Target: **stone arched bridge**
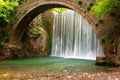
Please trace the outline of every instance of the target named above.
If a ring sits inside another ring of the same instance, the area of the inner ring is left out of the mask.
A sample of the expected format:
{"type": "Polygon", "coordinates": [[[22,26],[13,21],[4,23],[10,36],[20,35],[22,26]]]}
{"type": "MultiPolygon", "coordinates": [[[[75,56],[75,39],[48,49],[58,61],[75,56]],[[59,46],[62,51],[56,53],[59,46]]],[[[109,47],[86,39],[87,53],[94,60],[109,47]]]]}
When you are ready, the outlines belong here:
{"type": "Polygon", "coordinates": [[[101,60],[101,62],[105,62],[111,64],[115,64],[119,65],[120,63],[120,36],[119,26],[120,24],[118,19],[117,18],[119,15],[120,17],[119,12],[117,16],[113,17],[109,16],[110,15],[103,16],[103,20],[100,24],[97,20],[90,12],[88,8],[90,7],[90,3],[93,3],[97,0],[81,0],[83,1],[81,5],[80,3],[79,5],[78,0],[31,0],[31,1],[19,6],[17,9],[16,16],[15,14],[16,20],[13,25],[11,38],[10,39],[10,45],[20,46],[21,42],[21,39],[29,24],[37,15],[49,9],[57,7],[62,7],[71,9],[77,12],[83,16],[90,24],[93,30],[97,35],[97,36],[99,39],[103,49],[104,53],[106,57],[101,60]],[[97,26],[94,24],[98,23],[98,25],[97,26]]]}

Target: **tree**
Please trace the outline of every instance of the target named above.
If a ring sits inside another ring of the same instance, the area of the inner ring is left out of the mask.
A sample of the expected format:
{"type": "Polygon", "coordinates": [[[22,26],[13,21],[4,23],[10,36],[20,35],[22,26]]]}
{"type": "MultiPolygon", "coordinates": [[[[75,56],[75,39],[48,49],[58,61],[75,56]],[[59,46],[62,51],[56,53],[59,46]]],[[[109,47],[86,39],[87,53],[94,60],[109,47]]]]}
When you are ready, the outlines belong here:
{"type": "Polygon", "coordinates": [[[5,47],[6,46],[8,41],[9,41],[10,31],[6,30],[5,26],[7,25],[5,24],[11,23],[11,21],[13,17],[11,14],[15,9],[15,7],[19,6],[18,5],[18,1],[16,0],[0,0],[0,54],[4,46],[5,47]]]}
{"type": "Polygon", "coordinates": [[[0,0],[0,25],[3,21],[4,22],[10,23],[11,17],[11,12],[14,11],[15,7],[18,6],[18,1],[17,0],[13,1],[5,0],[6,1],[0,0]]]}

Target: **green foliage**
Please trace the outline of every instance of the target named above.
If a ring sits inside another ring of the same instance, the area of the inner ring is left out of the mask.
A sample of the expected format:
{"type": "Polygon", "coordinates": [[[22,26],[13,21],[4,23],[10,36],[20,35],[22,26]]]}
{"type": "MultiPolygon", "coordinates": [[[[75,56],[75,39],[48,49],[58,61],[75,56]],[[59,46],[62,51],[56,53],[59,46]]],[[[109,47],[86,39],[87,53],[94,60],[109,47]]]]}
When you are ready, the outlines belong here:
{"type": "Polygon", "coordinates": [[[82,0],[77,0],[77,2],[81,5],[82,4],[82,0]]]}
{"type": "Polygon", "coordinates": [[[7,1],[0,0],[0,4],[1,2],[0,7],[0,24],[2,24],[2,22],[10,23],[12,17],[11,14],[13,10],[14,12],[15,7],[18,6],[18,1],[17,0],[13,1],[9,1],[5,0],[7,1]]]}
{"type": "Polygon", "coordinates": [[[94,4],[93,2],[90,2],[89,5],[90,6],[92,7],[94,4]]]}
{"type": "Polygon", "coordinates": [[[97,23],[96,21],[95,26],[98,27],[99,25],[98,21],[97,23]]]}
{"type": "Polygon", "coordinates": [[[114,17],[115,16],[115,12],[110,12],[110,15],[114,17]]]}
{"type": "Polygon", "coordinates": [[[86,10],[84,10],[83,13],[86,13],[86,10]]]}
{"type": "Polygon", "coordinates": [[[2,51],[3,47],[7,46],[7,42],[8,43],[11,32],[7,31],[6,33],[3,29],[0,29],[0,51],[2,51]]]}
{"type": "Polygon", "coordinates": [[[113,40],[111,39],[110,38],[109,43],[112,45],[113,44],[113,40]]]}
{"type": "Polygon", "coordinates": [[[105,37],[102,37],[101,40],[101,42],[105,43],[106,40],[105,37]]]}
{"type": "Polygon", "coordinates": [[[102,15],[115,12],[117,9],[118,8],[120,7],[120,0],[97,0],[96,4],[97,2],[97,5],[93,6],[91,9],[91,13],[93,14],[98,18],[100,18],[102,15]]]}
{"type": "Polygon", "coordinates": [[[92,9],[90,8],[93,7],[94,3],[92,2],[90,2],[87,8],[88,11],[92,9]]]}
{"type": "Polygon", "coordinates": [[[27,11],[27,9],[25,8],[18,13],[20,14],[25,14],[27,11]]]}
{"type": "Polygon", "coordinates": [[[18,1],[16,0],[0,0],[0,53],[2,50],[7,44],[9,40],[10,34],[11,34],[10,31],[6,30],[5,25],[6,27],[7,23],[11,23],[12,18],[13,20],[12,12],[15,11],[15,7],[19,6],[18,5],[18,1]]]}
{"type": "Polygon", "coordinates": [[[37,26],[35,29],[34,34],[33,32],[34,36],[34,37],[38,37],[39,35],[43,34],[43,30],[41,26],[37,26]]]}
{"type": "Polygon", "coordinates": [[[49,37],[47,40],[47,47],[46,45],[48,55],[50,55],[52,47],[52,38],[49,37]]]}
{"type": "Polygon", "coordinates": [[[105,22],[101,19],[98,19],[99,24],[100,23],[101,23],[105,22]]]}
{"type": "Polygon", "coordinates": [[[96,23],[95,21],[95,26],[98,27],[100,25],[98,24],[103,24],[105,22],[101,19],[98,19],[96,23]]]}
{"type": "Polygon", "coordinates": [[[68,10],[67,8],[53,8],[52,10],[58,13],[61,13],[68,10]]]}
{"type": "Polygon", "coordinates": [[[46,19],[43,17],[42,18],[42,24],[46,26],[46,27],[52,24],[53,22],[54,21],[50,18],[46,19]]]}
{"type": "Polygon", "coordinates": [[[87,8],[87,11],[90,11],[91,7],[89,5],[87,8]]]}
{"type": "Polygon", "coordinates": [[[3,0],[0,0],[0,13],[2,11],[4,4],[5,4],[3,0]]]}
{"type": "Polygon", "coordinates": [[[19,4],[23,4],[31,0],[19,0],[19,4]]]}

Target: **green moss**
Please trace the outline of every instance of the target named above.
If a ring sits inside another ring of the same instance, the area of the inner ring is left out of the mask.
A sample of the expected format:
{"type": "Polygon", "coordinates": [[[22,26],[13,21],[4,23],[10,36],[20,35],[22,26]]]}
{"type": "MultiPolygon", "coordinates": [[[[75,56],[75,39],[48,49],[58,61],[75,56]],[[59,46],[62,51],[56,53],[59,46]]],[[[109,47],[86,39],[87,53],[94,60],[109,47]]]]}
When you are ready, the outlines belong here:
{"type": "Polygon", "coordinates": [[[20,18],[17,16],[15,16],[14,19],[17,20],[20,18]]]}
{"type": "Polygon", "coordinates": [[[82,0],[77,0],[77,1],[81,6],[83,2],[82,0]]]}
{"type": "Polygon", "coordinates": [[[92,2],[90,2],[89,5],[91,7],[95,4],[92,2]]]}
{"type": "Polygon", "coordinates": [[[6,31],[6,33],[4,30],[0,29],[0,50],[1,52],[3,48],[6,47],[10,38],[11,32],[10,31],[6,31]]]}
{"type": "Polygon", "coordinates": [[[102,43],[105,43],[106,41],[105,37],[102,37],[101,40],[102,43]]]}
{"type": "Polygon", "coordinates": [[[91,9],[92,6],[93,8],[94,3],[92,2],[91,1],[88,5],[87,10],[90,11],[91,9]]]}
{"type": "Polygon", "coordinates": [[[89,5],[87,8],[87,11],[90,11],[91,7],[89,5]]]}
{"type": "Polygon", "coordinates": [[[110,14],[113,18],[114,17],[116,16],[115,12],[110,12],[110,14]]]}
{"type": "MultiPolygon", "coordinates": [[[[12,13],[18,5],[18,1],[17,0],[9,1],[5,1],[1,0],[0,3],[1,1],[0,8],[0,20],[1,18],[2,22],[11,23],[11,18],[14,16],[11,15],[12,13]]],[[[1,26],[1,22],[0,24],[1,26]]]]}
{"type": "Polygon", "coordinates": [[[105,22],[101,19],[98,19],[98,22],[102,24],[103,23],[105,22]]]}
{"type": "Polygon", "coordinates": [[[19,4],[23,4],[31,0],[20,0],[19,3],[19,4]]]}
{"type": "Polygon", "coordinates": [[[46,26],[44,27],[46,27],[52,24],[53,23],[53,19],[50,18],[46,19],[43,17],[42,18],[42,24],[46,26]]]}
{"type": "Polygon", "coordinates": [[[113,44],[113,40],[111,39],[110,38],[109,43],[112,45],[113,44]]]}
{"type": "Polygon", "coordinates": [[[95,26],[98,27],[99,25],[98,21],[97,23],[96,21],[95,26]]]}
{"type": "Polygon", "coordinates": [[[101,16],[112,12],[118,11],[117,7],[118,9],[120,6],[120,0],[96,0],[96,5],[93,6],[91,10],[91,13],[95,15],[97,18],[101,18],[101,16]]]}
{"type": "Polygon", "coordinates": [[[48,55],[50,55],[52,47],[52,38],[48,38],[47,41],[47,51],[48,55]]]}
{"type": "Polygon", "coordinates": [[[52,11],[54,11],[58,13],[61,13],[68,10],[67,8],[52,8],[52,11]]]}
{"type": "Polygon", "coordinates": [[[24,11],[23,9],[21,13],[24,14],[27,12],[27,9],[24,9],[24,11]]]}
{"type": "Polygon", "coordinates": [[[35,29],[34,34],[33,32],[34,36],[34,37],[38,37],[39,35],[43,34],[43,30],[41,26],[37,26],[35,29]]]}
{"type": "Polygon", "coordinates": [[[86,10],[84,10],[83,13],[86,13],[86,10]]]}

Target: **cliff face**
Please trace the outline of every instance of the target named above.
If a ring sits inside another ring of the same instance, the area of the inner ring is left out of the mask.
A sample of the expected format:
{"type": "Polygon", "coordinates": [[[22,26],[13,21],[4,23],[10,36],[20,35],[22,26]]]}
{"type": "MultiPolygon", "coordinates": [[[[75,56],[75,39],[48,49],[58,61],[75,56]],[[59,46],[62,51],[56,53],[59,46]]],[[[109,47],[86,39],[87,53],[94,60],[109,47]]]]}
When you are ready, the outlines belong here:
{"type": "MultiPolygon", "coordinates": [[[[98,39],[100,39],[102,46],[105,56],[104,55],[103,60],[106,64],[115,65],[120,65],[120,18],[119,20],[120,15],[119,12],[116,12],[114,16],[112,16],[109,14],[102,17],[103,21],[104,22],[100,24],[98,28],[99,31],[100,29],[99,36],[102,36],[98,39]]],[[[99,60],[100,55],[98,58],[99,60]]],[[[96,62],[99,63],[99,61],[96,62]]],[[[120,10],[119,8],[118,10],[120,10]]]]}
{"type": "Polygon", "coordinates": [[[22,37],[22,42],[21,46],[22,44],[20,51],[18,53],[20,57],[24,57],[22,56],[28,57],[43,56],[47,56],[49,54],[49,50],[48,49],[52,47],[50,45],[52,44],[51,40],[52,42],[52,29],[53,25],[54,15],[52,12],[53,11],[47,10],[49,11],[46,11],[35,18],[31,23],[27,29],[27,30],[24,34],[23,39],[22,37]],[[40,27],[41,31],[40,35],[39,33],[39,29],[38,31],[37,27],[40,27]]]}

